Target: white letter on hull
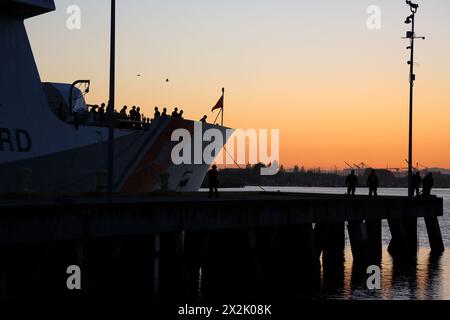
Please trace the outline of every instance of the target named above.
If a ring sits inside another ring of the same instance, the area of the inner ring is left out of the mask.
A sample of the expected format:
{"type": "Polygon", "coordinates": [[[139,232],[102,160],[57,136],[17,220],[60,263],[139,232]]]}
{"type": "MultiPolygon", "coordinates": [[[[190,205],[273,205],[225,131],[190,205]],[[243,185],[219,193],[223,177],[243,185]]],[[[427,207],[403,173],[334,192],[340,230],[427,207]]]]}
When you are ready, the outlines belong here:
{"type": "Polygon", "coordinates": [[[174,146],[171,153],[171,157],[173,164],[177,165],[186,164],[191,164],[191,136],[189,131],[185,129],[177,129],[172,132],[171,141],[174,142],[179,142],[178,144],[174,146]],[[180,137],[182,140],[180,141],[180,137]]]}
{"type": "MultiPolygon", "coordinates": [[[[223,146],[224,141],[223,140],[222,133],[220,130],[216,129],[208,129],[207,131],[206,129],[203,139],[203,141],[207,142],[211,142],[209,145],[205,147],[203,154],[203,158],[205,163],[209,164],[213,163],[216,158],[219,154],[223,146]]],[[[221,162],[223,159],[218,158],[218,161],[221,162]]],[[[216,163],[218,164],[222,164],[223,163],[216,163]]]]}

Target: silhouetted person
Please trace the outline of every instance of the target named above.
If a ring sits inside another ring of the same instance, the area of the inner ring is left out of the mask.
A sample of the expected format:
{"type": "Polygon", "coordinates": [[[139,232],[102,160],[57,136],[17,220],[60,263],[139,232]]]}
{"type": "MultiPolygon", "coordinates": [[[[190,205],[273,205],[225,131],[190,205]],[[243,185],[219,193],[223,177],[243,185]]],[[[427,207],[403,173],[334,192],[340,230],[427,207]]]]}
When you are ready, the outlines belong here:
{"type": "Polygon", "coordinates": [[[90,113],[92,118],[91,118],[94,122],[95,125],[97,125],[99,120],[98,117],[98,113],[97,109],[98,107],[99,106],[95,105],[91,107],[90,113]]]}
{"type": "Polygon", "coordinates": [[[351,170],[351,173],[346,177],[345,184],[347,188],[347,195],[352,196],[356,195],[355,194],[356,188],[358,185],[358,178],[355,174],[355,170],[351,170]]]}
{"type": "Polygon", "coordinates": [[[160,117],[161,115],[160,111],[159,111],[158,107],[155,107],[154,117],[155,119],[160,117]]]}
{"type": "Polygon", "coordinates": [[[163,108],[163,111],[161,115],[163,117],[167,117],[168,116],[167,113],[167,108],[163,108]]]}
{"type": "MultiPolygon", "coordinates": [[[[116,122],[115,120],[118,119],[122,118],[121,117],[120,111],[119,113],[117,110],[114,110],[114,115],[113,119],[115,119],[114,121],[116,127],[118,124],[117,120],[116,122]]],[[[109,126],[109,123],[108,124],[109,126]]]]}
{"type": "Polygon", "coordinates": [[[175,108],[171,115],[173,118],[177,118],[178,116],[178,108],[175,108]]]}
{"type": "Polygon", "coordinates": [[[137,121],[137,113],[136,106],[133,106],[131,110],[130,111],[130,120],[133,121],[137,121]]]}
{"type": "Polygon", "coordinates": [[[182,110],[181,110],[178,115],[177,117],[180,119],[183,119],[183,115],[184,111],[182,110]]]}
{"type": "Polygon", "coordinates": [[[105,121],[105,103],[102,103],[98,111],[99,117],[99,126],[103,126],[105,121]]]}
{"type": "Polygon", "coordinates": [[[120,112],[120,115],[123,120],[127,119],[127,106],[123,106],[123,107],[120,112]]]}
{"type": "Polygon", "coordinates": [[[109,105],[109,101],[107,105],[106,104],[105,121],[105,126],[109,126],[110,118],[110,112],[111,108],[113,110],[112,121],[114,122],[115,126],[117,125],[115,120],[118,118],[118,114],[117,110],[115,110],[109,105]]]}
{"type": "Polygon", "coordinates": [[[213,165],[211,169],[208,171],[207,176],[208,174],[209,188],[209,198],[211,198],[215,192],[216,198],[220,197],[219,196],[218,189],[218,175],[217,166],[215,165],[213,165]]]}
{"type": "Polygon", "coordinates": [[[142,118],[142,116],[140,110],[141,110],[140,107],[137,107],[135,114],[135,121],[141,122],[142,118]]]}
{"type": "Polygon", "coordinates": [[[140,112],[140,107],[137,107],[134,111],[132,121],[139,122],[133,124],[132,127],[136,129],[141,129],[141,125],[140,123],[142,119],[142,116],[140,112]]]}
{"type": "Polygon", "coordinates": [[[97,105],[93,105],[91,108],[90,113],[94,115],[97,114],[97,110],[95,110],[99,107],[97,105]]]}
{"type": "Polygon", "coordinates": [[[144,123],[144,130],[148,130],[149,129],[151,125],[151,121],[150,118],[146,118],[145,122],[144,123]]]}
{"type": "Polygon", "coordinates": [[[417,171],[415,175],[412,178],[413,189],[417,197],[418,196],[420,195],[420,188],[422,184],[422,179],[420,175],[420,172],[417,171]]]}
{"type": "Polygon", "coordinates": [[[424,177],[422,182],[423,194],[424,197],[430,197],[431,195],[431,191],[434,185],[434,181],[432,175],[432,173],[430,172],[424,177]]]}
{"type": "MultiPolygon", "coordinates": [[[[120,112],[118,118],[121,120],[126,120],[128,119],[127,110],[127,106],[123,106],[123,107],[120,112]]],[[[128,125],[127,124],[119,121],[117,124],[119,128],[124,128],[128,125]]]]}
{"type": "Polygon", "coordinates": [[[368,177],[367,181],[367,185],[369,189],[369,196],[373,196],[372,195],[376,197],[377,195],[377,190],[379,186],[379,180],[375,170],[373,169],[372,168],[371,172],[368,177]]]}
{"type": "Polygon", "coordinates": [[[205,114],[200,120],[200,122],[205,123],[206,123],[207,119],[207,117],[205,114]]]}

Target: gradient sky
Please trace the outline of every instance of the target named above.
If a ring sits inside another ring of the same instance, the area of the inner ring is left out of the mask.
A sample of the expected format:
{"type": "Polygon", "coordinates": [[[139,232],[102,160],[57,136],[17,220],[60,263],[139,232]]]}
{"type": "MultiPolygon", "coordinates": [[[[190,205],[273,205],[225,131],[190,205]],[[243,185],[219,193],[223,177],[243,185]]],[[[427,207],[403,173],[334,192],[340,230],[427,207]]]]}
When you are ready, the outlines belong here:
{"type": "MultiPolygon", "coordinates": [[[[221,88],[226,87],[225,125],[236,128],[280,128],[281,162],[287,166],[299,165],[328,168],[345,166],[344,161],[382,167],[404,167],[407,156],[408,110],[408,42],[401,39],[408,27],[403,22],[409,11],[403,0],[316,0],[312,1],[290,0],[117,0],[117,105],[139,105],[149,116],[154,106],[178,106],[184,108],[186,118],[199,119],[205,113],[211,118],[210,110],[219,97],[221,88]],[[366,25],[368,5],[378,5],[381,9],[381,30],[369,30],[366,25]]],[[[77,79],[91,79],[93,83],[88,98],[89,104],[107,101],[108,91],[109,45],[109,0],[56,0],[57,11],[30,20],[26,23],[42,79],[53,82],[72,82],[77,79]],[[82,8],[81,30],[66,29],[67,7],[74,4],[82,8]]],[[[450,167],[450,32],[450,0],[422,0],[417,17],[417,34],[427,36],[427,41],[418,41],[416,53],[415,160],[426,166],[450,167]]]]}

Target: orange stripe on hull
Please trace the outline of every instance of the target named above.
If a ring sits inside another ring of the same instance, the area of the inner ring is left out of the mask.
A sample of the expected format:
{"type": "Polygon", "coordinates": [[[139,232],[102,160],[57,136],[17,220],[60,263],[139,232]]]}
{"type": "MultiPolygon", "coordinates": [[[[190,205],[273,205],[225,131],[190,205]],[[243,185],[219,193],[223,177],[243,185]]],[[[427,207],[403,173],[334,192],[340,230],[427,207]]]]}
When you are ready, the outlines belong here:
{"type": "Polygon", "coordinates": [[[125,193],[135,193],[150,192],[154,191],[158,184],[161,174],[165,173],[172,164],[171,157],[171,152],[172,148],[165,148],[167,144],[172,144],[171,137],[174,130],[182,128],[186,129],[192,133],[194,129],[193,122],[179,119],[172,119],[163,132],[159,135],[157,140],[152,144],[142,159],[134,170],[130,175],[124,184],[121,191],[125,193]],[[160,156],[164,154],[163,158],[160,156]]]}

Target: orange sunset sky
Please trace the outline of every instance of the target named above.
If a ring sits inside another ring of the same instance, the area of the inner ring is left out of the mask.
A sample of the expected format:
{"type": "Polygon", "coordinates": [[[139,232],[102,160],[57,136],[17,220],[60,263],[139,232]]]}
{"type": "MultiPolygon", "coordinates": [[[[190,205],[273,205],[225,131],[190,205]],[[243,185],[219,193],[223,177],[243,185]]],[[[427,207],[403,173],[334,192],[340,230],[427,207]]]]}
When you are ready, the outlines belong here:
{"type": "MultiPolygon", "coordinates": [[[[289,0],[163,0],[117,0],[117,107],[139,105],[146,115],[151,115],[155,106],[182,107],[186,117],[198,120],[205,114],[213,118],[210,110],[220,96],[222,87],[226,87],[225,108],[225,125],[235,128],[255,128],[280,129],[281,163],[288,167],[297,164],[307,167],[342,168],[345,161],[380,167],[405,167],[407,155],[408,111],[408,42],[401,38],[409,28],[403,23],[409,11],[403,0],[319,0],[311,1],[289,0]],[[369,16],[366,11],[370,4],[381,7],[381,30],[368,30],[366,23],[369,16]]],[[[89,103],[107,102],[108,96],[109,34],[109,0],[55,0],[58,11],[29,20],[26,24],[42,80],[54,82],[72,82],[78,79],[91,79],[92,87],[87,99],[89,103]],[[67,7],[77,4],[81,10],[81,30],[70,30],[66,27],[67,7]]],[[[414,161],[429,167],[450,167],[450,2],[446,0],[421,0],[417,20],[417,34],[427,36],[426,41],[417,40],[416,59],[414,161]]]]}

